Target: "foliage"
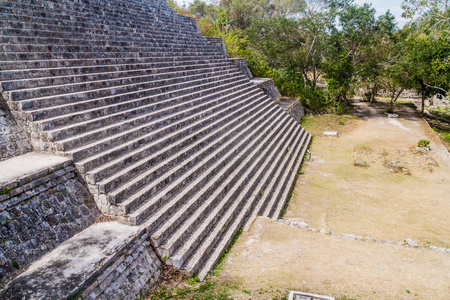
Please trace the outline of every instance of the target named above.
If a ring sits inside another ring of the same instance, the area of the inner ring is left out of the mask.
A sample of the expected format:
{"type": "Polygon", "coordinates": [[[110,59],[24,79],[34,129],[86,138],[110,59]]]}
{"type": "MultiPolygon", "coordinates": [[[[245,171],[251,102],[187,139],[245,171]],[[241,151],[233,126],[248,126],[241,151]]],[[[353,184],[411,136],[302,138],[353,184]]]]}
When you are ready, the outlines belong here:
{"type": "Polygon", "coordinates": [[[347,112],[351,99],[357,94],[363,95],[365,100],[372,103],[381,91],[390,98],[391,109],[404,90],[414,89],[421,94],[423,101],[428,97],[439,93],[445,96],[450,86],[450,15],[446,0],[406,0],[403,4],[404,16],[411,20],[404,28],[398,29],[393,15],[388,11],[378,16],[370,4],[357,5],[351,0],[223,0],[215,2],[196,0],[186,8],[179,8],[173,0],[168,0],[170,5],[179,13],[196,17],[202,35],[221,37],[230,56],[246,58],[248,66],[256,77],[272,77],[282,95],[300,98],[307,109],[312,112],[335,111],[341,113],[347,112]]]}
{"type": "Polygon", "coordinates": [[[444,119],[450,121],[450,107],[431,107],[429,108],[428,109],[429,113],[433,115],[444,119]]]}
{"type": "Polygon", "coordinates": [[[172,288],[168,288],[163,285],[159,286],[158,289],[154,290],[149,294],[147,299],[176,299],[221,300],[227,300],[231,299],[229,290],[225,287],[221,286],[218,286],[216,282],[206,280],[205,282],[201,283],[193,278],[189,279],[187,278],[183,278],[182,281],[183,284],[172,288]]]}
{"type": "Polygon", "coordinates": [[[429,149],[429,147],[430,141],[428,140],[421,139],[418,143],[418,145],[417,146],[422,148],[426,148],[429,149]]]}

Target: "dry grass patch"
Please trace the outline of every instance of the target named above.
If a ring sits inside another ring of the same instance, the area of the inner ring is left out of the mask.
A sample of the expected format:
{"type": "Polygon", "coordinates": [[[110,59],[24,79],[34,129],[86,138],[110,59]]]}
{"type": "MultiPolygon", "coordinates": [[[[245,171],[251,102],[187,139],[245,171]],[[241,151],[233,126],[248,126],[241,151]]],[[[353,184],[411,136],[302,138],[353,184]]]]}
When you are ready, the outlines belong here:
{"type": "Polygon", "coordinates": [[[450,276],[447,271],[450,266],[450,260],[448,255],[429,250],[409,248],[373,242],[357,241],[315,233],[281,224],[276,224],[267,219],[257,219],[253,225],[252,230],[243,234],[228,257],[220,276],[229,281],[235,281],[244,289],[252,291],[252,297],[231,296],[236,299],[274,299],[267,295],[258,295],[254,291],[265,290],[285,291],[294,290],[333,296],[339,299],[446,299],[450,292],[450,276]]]}
{"type": "Polygon", "coordinates": [[[303,170],[293,194],[285,219],[304,222],[315,228],[342,233],[351,233],[380,239],[400,241],[410,238],[424,245],[450,247],[450,196],[450,166],[442,159],[439,144],[432,140],[430,153],[413,153],[418,141],[428,136],[429,131],[424,130],[425,123],[418,119],[390,119],[382,116],[365,120],[351,118],[346,124],[339,138],[320,136],[321,130],[330,130],[330,124],[336,124],[340,116],[322,116],[313,118],[307,126],[316,132],[311,149],[313,155],[311,161],[305,162],[303,170]],[[355,167],[356,161],[366,163],[369,167],[355,167]]]}

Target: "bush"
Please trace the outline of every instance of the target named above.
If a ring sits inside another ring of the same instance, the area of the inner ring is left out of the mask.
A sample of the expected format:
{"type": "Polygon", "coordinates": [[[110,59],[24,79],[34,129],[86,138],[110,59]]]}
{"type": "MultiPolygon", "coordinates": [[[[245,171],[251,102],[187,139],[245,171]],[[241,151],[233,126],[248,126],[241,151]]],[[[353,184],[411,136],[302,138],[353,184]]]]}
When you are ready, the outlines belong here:
{"type": "Polygon", "coordinates": [[[304,92],[300,97],[301,97],[303,106],[314,112],[320,112],[324,110],[328,105],[328,103],[324,93],[321,89],[317,88],[313,90],[310,89],[304,92]]]}
{"type": "Polygon", "coordinates": [[[443,136],[444,140],[448,142],[450,142],[450,133],[445,133],[443,136]]]}
{"type": "Polygon", "coordinates": [[[437,117],[443,118],[444,119],[450,121],[450,107],[430,107],[432,108],[428,108],[429,113],[437,117]]]}
{"type": "Polygon", "coordinates": [[[422,148],[426,148],[429,149],[429,148],[430,141],[429,140],[425,140],[423,139],[419,141],[417,146],[422,148]]]}

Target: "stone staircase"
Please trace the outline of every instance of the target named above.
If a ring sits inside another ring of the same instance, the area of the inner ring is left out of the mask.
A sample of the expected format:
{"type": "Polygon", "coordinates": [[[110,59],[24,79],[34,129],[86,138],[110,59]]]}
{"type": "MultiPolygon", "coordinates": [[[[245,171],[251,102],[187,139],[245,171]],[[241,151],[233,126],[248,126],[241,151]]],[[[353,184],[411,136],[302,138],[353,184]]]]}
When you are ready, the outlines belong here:
{"type": "Polygon", "coordinates": [[[35,150],[60,154],[72,158],[103,213],[116,216],[123,222],[147,227],[153,245],[161,257],[168,263],[204,278],[217,261],[239,228],[257,215],[278,218],[284,206],[311,136],[271,100],[200,34],[194,19],[178,15],[162,0],[22,0],[24,1],[0,1],[0,76],[2,96],[16,119],[28,134],[35,150]]]}

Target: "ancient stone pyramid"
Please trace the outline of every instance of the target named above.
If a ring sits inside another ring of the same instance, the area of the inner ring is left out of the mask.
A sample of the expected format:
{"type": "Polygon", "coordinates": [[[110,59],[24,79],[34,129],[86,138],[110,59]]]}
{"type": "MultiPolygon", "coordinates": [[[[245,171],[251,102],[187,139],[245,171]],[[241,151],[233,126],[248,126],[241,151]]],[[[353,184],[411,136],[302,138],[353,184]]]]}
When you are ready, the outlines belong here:
{"type": "Polygon", "coordinates": [[[277,218],[281,213],[311,136],[270,99],[200,34],[194,19],[177,14],[162,0],[24,0],[20,1],[1,1],[0,37],[1,41],[0,65],[1,93],[17,121],[27,133],[36,151],[55,153],[72,158],[103,213],[116,216],[122,221],[148,228],[153,246],[167,263],[199,275],[203,279],[216,262],[239,228],[257,215],[277,218]]]}

